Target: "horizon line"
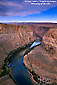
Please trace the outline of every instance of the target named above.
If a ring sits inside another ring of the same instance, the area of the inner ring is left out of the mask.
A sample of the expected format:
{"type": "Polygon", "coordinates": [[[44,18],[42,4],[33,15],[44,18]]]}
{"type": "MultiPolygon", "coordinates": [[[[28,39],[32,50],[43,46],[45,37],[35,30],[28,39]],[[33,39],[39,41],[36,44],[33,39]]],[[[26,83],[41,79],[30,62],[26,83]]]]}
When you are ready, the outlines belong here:
{"type": "Polygon", "coordinates": [[[0,23],[27,23],[25,22],[29,23],[27,22],[32,23],[30,22],[35,23],[57,23],[56,21],[0,21],[0,23]]]}

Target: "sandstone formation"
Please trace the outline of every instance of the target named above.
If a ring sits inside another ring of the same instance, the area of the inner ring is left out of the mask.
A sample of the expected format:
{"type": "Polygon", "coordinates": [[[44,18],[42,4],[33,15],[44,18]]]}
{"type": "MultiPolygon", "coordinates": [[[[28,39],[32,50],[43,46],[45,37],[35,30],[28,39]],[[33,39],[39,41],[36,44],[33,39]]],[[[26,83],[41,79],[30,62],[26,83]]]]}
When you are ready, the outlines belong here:
{"type": "MultiPolygon", "coordinates": [[[[25,45],[26,44],[30,43],[30,42],[35,40],[40,38],[37,36],[41,36],[42,37],[45,33],[47,31],[51,28],[56,28],[56,25],[51,24],[53,25],[42,24],[26,24],[18,25],[4,24],[1,23],[0,26],[0,74],[2,71],[1,67],[4,63],[4,60],[7,56],[9,52],[17,48],[25,45]]],[[[13,81],[11,79],[8,80],[13,81]]],[[[1,81],[0,83],[2,83],[1,81]]]]}
{"type": "MultiPolygon", "coordinates": [[[[36,77],[38,82],[42,83],[46,85],[46,84],[50,85],[51,84],[52,85],[54,82],[57,83],[57,29],[49,29],[49,31],[45,33],[45,36],[44,34],[41,46],[36,47],[29,53],[27,54],[29,55],[25,55],[23,60],[24,64],[28,70],[32,71],[31,72],[32,74],[32,72],[36,73],[37,76],[36,77]]],[[[56,85],[57,85],[57,84],[53,84],[56,85]]]]}
{"type": "MultiPolygon", "coordinates": [[[[27,24],[23,25],[13,25],[7,24],[9,25],[5,24],[0,24],[0,46],[5,52],[6,53],[8,54],[11,50],[18,48],[16,47],[21,47],[23,45],[30,43],[30,42],[35,40],[40,38],[37,36],[41,36],[39,35],[43,36],[46,31],[50,29],[49,25],[45,26],[47,25],[42,25],[34,24],[30,25],[32,24],[26,25],[27,24]]],[[[55,26],[51,26],[51,28],[53,27],[55,26]]]]}
{"type": "MultiPolygon", "coordinates": [[[[50,54],[54,54],[52,56],[56,57],[54,56],[56,56],[57,52],[57,29],[50,29],[45,35],[43,38],[43,42],[42,45],[46,51],[50,54]]],[[[57,58],[55,58],[55,59],[56,59],[57,58]]]]}
{"type": "Polygon", "coordinates": [[[12,78],[11,80],[10,77],[7,75],[6,75],[1,78],[0,79],[0,85],[16,85],[13,80],[12,82],[12,78]]]}

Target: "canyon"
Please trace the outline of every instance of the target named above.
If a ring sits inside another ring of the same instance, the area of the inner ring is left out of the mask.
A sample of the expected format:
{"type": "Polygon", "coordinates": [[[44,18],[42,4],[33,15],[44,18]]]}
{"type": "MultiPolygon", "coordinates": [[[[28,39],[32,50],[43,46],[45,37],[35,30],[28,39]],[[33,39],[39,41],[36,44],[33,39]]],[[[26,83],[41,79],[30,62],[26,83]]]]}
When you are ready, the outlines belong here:
{"type": "MultiPolygon", "coordinates": [[[[29,43],[34,41],[35,40],[39,39],[39,37],[42,37],[42,42],[41,46],[36,47],[26,55],[24,56],[23,60],[25,67],[31,71],[31,72],[35,72],[37,76],[35,77],[39,76],[41,77],[40,79],[38,78],[37,82],[40,81],[40,82],[44,80],[44,77],[46,81],[45,82],[48,80],[49,84],[51,82],[52,84],[53,82],[57,83],[57,65],[56,67],[57,61],[57,24],[52,24],[44,23],[46,24],[42,23],[44,24],[35,23],[37,24],[33,23],[25,24],[18,25],[6,24],[0,23],[0,68],[1,68],[1,67],[4,63],[4,59],[6,58],[10,51],[11,51],[18,48],[19,47],[27,45],[25,44],[29,44],[29,43]],[[50,82],[49,81],[48,79],[50,79],[50,82]]],[[[15,85],[15,84],[11,78],[7,75],[6,75],[0,78],[0,85],[5,84],[3,83],[10,85],[10,81],[11,83],[11,84],[15,85]]],[[[0,70],[0,74],[2,71],[2,69],[1,69],[0,70]]]]}

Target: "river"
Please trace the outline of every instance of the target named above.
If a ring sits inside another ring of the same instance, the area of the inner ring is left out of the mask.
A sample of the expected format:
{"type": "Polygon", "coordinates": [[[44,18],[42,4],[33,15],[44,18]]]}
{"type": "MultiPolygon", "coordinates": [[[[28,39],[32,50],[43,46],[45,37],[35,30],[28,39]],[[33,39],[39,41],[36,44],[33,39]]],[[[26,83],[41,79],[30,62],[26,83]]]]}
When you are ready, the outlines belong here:
{"type": "MultiPolygon", "coordinates": [[[[29,74],[23,63],[23,58],[24,50],[21,51],[14,56],[14,54],[10,59],[10,61],[8,67],[11,68],[11,75],[13,76],[14,80],[16,80],[17,85],[33,85],[33,83],[29,74]]],[[[37,42],[35,42],[29,47],[31,48],[35,46],[41,44],[41,41],[37,42]],[[37,44],[37,43],[38,43],[39,44],[37,44]]]]}

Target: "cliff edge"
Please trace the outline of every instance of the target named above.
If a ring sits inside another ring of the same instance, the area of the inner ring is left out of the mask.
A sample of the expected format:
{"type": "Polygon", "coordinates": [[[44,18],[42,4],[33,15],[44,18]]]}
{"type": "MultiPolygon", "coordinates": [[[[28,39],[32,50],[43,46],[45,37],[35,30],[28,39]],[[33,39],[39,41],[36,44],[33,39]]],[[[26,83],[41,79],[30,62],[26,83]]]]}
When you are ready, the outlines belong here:
{"type": "MultiPolygon", "coordinates": [[[[42,37],[46,31],[50,29],[49,24],[48,26],[44,25],[43,27],[43,25],[33,24],[27,24],[29,25],[26,24],[22,25],[24,24],[20,25],[16,25],[6,24],[0,23],[0,75],[2,71],[3,73],[2,67],[4,63],[4,59],[6,58],[10,51],[11,51],[18,48],[19,47],[23,46],[37,39],[39,39],[40,34],[42,37]]],[[[4,83],[9,85],[10,83],[8,82],[11,82],[11,84],[15,85],[13,81],[12,82],[12,78],[11,80],[10,77],[6,75],[0,78],[0,85],[4,84],[4,83]]]]}
{"type": "Polygon", "coordinates": [[[43,37],[42,43],[41,46],[38,46],[33,49],[28,55],[25,55],[23,60],[24,64],[26,67],[30,72],[31,73],[32,73],[34,79],[39,83],[45,84],[46,85],[46,84],[51,85],[49,84],[54,85],[52,84],[56,85],[57,81],[57,29],[49,29],[45,34],[43,37]],[[34,75],[33,73],[34,71],[34,75]]]}

